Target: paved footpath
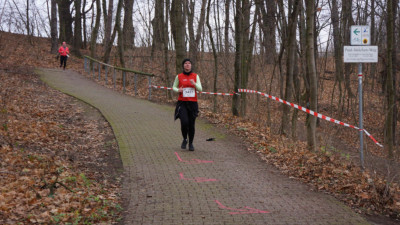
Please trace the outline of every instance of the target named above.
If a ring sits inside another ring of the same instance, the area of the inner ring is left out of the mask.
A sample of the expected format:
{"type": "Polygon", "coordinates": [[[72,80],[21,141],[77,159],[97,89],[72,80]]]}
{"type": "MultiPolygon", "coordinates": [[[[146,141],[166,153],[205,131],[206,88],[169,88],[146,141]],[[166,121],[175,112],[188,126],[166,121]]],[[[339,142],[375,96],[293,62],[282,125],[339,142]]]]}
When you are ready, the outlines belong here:
{"type": "Polygon", "coordinates": [[[121,156],[127,176],[124,183],[123,198],[126,203],[123,224],[196,224],[272,224],[369,224],[366,220],[336,199],[326,194],[311,191],[308,186],[282,175],[278,171],[259,159],[257,155],[247,151],[237,138],[231,136],[199,119],[196,124],[195,151],[180,150],[181,138],[179,121],[173,121],[173,107],[160,105],[125,95],[99,85],[85,77],[69,70],[64,71],[56,69],[41,69],[36,72],[51,86],[88,103],[100,110],[111,125],[118,142],[121,156]],[[205,141],[210,137],[217,137],[215,141],[205,141]]]}

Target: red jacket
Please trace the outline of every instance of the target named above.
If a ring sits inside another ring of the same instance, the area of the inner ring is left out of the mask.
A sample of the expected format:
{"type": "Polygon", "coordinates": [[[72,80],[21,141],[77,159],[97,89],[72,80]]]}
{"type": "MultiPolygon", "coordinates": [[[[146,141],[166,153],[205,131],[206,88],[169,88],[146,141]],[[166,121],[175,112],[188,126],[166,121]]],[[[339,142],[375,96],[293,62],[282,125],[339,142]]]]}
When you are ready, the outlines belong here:
{"type": "Polygon", "coordinates": [[[178,75],[179,83],[179,88],[184,88],[184,92],[185,90],[185,88],[191,88],[193,89],[189,89],[192,93],[193,96],[193,90],[194,92],[194,97],[183,97],[183,92],[179,93],[178,101],[192,101],[197,102],[197,92],[195,86],[196,85],[191,84],[190,80],[192,79],[195,83],[197,80],[197,74],[193,73],[186,75],[182,73],[178,75]]]}
{"type": "Polygon", "coordinates": [[[65,48],[62,46],[61,46],[58,51],[61,56],[67,56],[69,53],[69,51],[68,47],[65,47],[65,48]]]}

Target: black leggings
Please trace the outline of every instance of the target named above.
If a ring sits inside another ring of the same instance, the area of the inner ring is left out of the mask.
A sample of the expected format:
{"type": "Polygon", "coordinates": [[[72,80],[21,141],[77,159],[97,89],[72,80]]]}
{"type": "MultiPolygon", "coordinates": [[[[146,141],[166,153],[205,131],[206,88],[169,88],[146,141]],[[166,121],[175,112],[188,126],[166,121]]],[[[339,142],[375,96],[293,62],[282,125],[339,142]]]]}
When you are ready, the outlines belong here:
{"type": "Polygon", "coordinates": [[[60,67],[62,67],[63,66],[65,70],[67,59],[69,57],[65,56],[60,56],[60,67]]]}
{"type": "Polygon", "coordinates": [[[183,139],[187,139],[187,136],[189,136],[189,143],[193,143],[195,132],[195,122],[198,112],[198,107],[197,102],[183,102],[179,107],[179,116],[181,123],[181,130],[183,139]]]}

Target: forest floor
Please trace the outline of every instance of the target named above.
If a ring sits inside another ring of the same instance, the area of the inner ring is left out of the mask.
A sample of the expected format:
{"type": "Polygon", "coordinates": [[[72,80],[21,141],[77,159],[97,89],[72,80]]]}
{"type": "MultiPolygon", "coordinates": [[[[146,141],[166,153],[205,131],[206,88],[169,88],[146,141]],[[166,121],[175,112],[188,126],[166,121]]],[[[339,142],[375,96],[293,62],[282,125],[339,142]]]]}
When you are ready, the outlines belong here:
{"type": "MultiPolygon", "coordinates": [[[[42,53],[38,48],[30,48],[31,55],[27,56],[23,50],[30,46],[26,38],[22,36],[9,35],[0,33],[0,125],[0,224],[69,223],[73,224],[114,223],[120,221],[122,215],[121,186],[123,169],[118,150],[118,146],[110,125],[96,109],[72,97],[55,90],[44,84],[34,72],[35,67],[45,66],[54,68],[58,66],[54,56],[42,53]],[[8,43],[15,43],[7,47],[8,43]]],[[[49,52],[44,48],[43,52],[49,52]]]]}
{"type": "MultiPolygon", "coordinates": [[[[121,218],[121,194],[122,164],[118,157],[118,147],[110,126],[94,109],[43,84],[33,72],[36,67],[55,68],[59,66],[55,55],[49,54],[49,39],[33,38],[30,42],[26,36],[4,33],[0,33],[1,114],[0,118],[2,126],[0,139],[1,151],[1,162],[0,223],[21,222],[41,222],[50,220],[56,222],[118,222],[121,218]],[[58,99],[53,102],[48,99],[58,99]]],[[[381,173],[367,170],[362,172],[357,165],[357,155],[343,147],[339,149],[327,146],[319,152],[309,152],[304,142],[289,140],[276,134],[269,128],[261,128],[251,120],[233,117],[226,114],[211,113],[210,106],[201,105],[203,111],[202,115],[215,125],[226,128],[243,139],[248,145],[248,149],[258,153],[264,160],[280,169],[284,174],[309,184],[313,189],[328,193],[343,201],[357,212],[367,216],[371,222],[378,224],[397,224],[400,217],[400,189],[397,181],[398,177],[392,176],[393,180],[385,180],[381,173]]],[[[381,155],[382,159],[375,168],[385,167],[396,176],[397,162],[388,162],[381,155]]],[[[68,68],[81,72],[83,60],[72,56],[68,62],[68,68]]],[[[153,92],[155,101],[164,101],[161,93],[153,92]]],[[[371,159],[378,156],[370,154],[371,159]]]]}

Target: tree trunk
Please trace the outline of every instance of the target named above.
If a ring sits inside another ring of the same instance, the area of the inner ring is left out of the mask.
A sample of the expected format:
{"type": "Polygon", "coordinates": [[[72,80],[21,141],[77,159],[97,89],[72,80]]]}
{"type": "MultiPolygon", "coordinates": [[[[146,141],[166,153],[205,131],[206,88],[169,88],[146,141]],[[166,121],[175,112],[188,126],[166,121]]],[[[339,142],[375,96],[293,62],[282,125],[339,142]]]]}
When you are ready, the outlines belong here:
{"type": "MultiPolygon", "coordinates": [[[[250,14],[251,2],[249,2],[249,3],[245,5],[245,25],[246,29],[246,33],[250,33],[251,34],[243,39],[247,40],[245,47],[245,57],[242,63],[243,68],[244,68],[242,76],[242,87],[247,88],[248,82],[249,71],[251,71],[252,60],[254,44],[255,35],[256,31],[258,18],[258,14],[254,14],[254,19],[251,24],[250,21],[250,14]],[[251,28],[251,33],[250,30],[250,26],[251,28]],[[252,26],[249,25],[252,24],[252,26]]],[[[247,103],[245,95],[243,95],[241,101],[241,107],[242,115],[244,116],[246,115],[247,107],[247,103]]]]}
{"type": "MultiPolygon", "coordinates": [[[[104,49],[108,49],[108,48],[111,43],[112,46],[112,42],[110,42],[112,34],[112,30],[113,12],[113,6],[114,2],[113,0],[109,0],[109,3],[108,10],[106,9],[105,5],[106,5],[106,0],[103,0],[103,9],[104,17],[105,31],[103,43],[104,45],[104,49]],[[106,10],[107,10],[107,12],[106,14],[106,10]]],[[[109,60],[105,61],[107,63],[108,61],[109,60]]]]}
{"type": "Polygon", "coordinates": [[[171,28],[175,45],[176,57],[176,74],[180,73],[182,70],[182,66],[181,64],[184,58],[186,53],[185,42],[185,32],[184,28],[183,11],[182,6],[183,8],[182,0],[172,0],[171,5],[171,28]]]}
{"type": "Polygon", "coordinates": [[[307,48],[306,43],[307,38],[306,21],[305,17],[306,18],[304,6],[302,5],[300,9],[301,10],[299,23],[300,25],[299,31],[300,35],[300,63],[302,70],[302,74],[304,82],[305,90],[305,94],[302,98],[304,102],[304,98],[308,104],[309,100],[310,88],[310,82],[307,75],[307,69],[306,52],[307,48]]]}
{"type": "MultiPolygon", "coordinates": [[[[310,81],[308,75],[307,62],[306,58],[307,46],[307,39],[306,16],[305,9],[302,2],[300,16],[299,26],[300,46],[300,61],[301,75],[303,80],[305,91],[303,95],[299,96],[299,105],[307,105],[307,109],[309,106],[310,92],[310,81]]],[[[308,120],[308,116],[310,115],[307,115],[307,122],[308,120]]]]}
{"type": "MultiPolygon", "coordinates": [[[[242,14],[242,10],[241,1],[237,1],[236,4],[236,13],[234,21],[235,25],[235,47],[236,45],[235,53],[235,57],[234,66],[235,70],[234,75],[234,92],[238,94],[238,89],[241,88],[240,84],[240,80],[243,68],[241,66],[241,60],[243,57],[242,55],[244,54],[243,50],[243,35],[241,34],[243,29],[242,14]]],[[[232,104],[232,114],[235,116],[239,116],[240,102],[240,97],[237,95],[233,95],[232,104]]],[[[245,95],[245,93],[241,93],[241,95],[245,95]]]]}
{"type": "MultiPolygon", "coordinates": [[[[166,86],[168,86],[172,85],[172,82],[170,82],[169,60],[169,54],[168,50],[169,36],[168,28],[169,14],[169,9],[170,1],[168,0],[166,0],[165,7],[166,8],[165,13],[165,20],[163,20],[162,39],[163,51],[164,59],[164,63],[166,82],[166,86]]],[[[166,91],[168,99],[172,100],[172,95],[170,91],[166,91]]]]}
{"type": "Polygon", "coordinates": [[[155,51],[158,51],[162,50],[164,35],[163,37],[164,27],[164,4],[163,0],[155,0],[155,11],[153,20],[151,21],[153,29],[153,35],[152,52],[152,56],[155,51]]]}
{"type": "MultiPolygon", "coordinates": [[[[295,60],[296,48],[296,36],[297,20],[300,6],[300,0],[295,0],[289,21],[287,34],[288,34],[286,45],[287,52],[286,69],[286,77],[285,100],[291,102],[293,98],[293,77],[295,60]]],[[[288,130],[291,126],[290,121],[290,107],[284,103],[283,108],[281,128],[281,134],[288,136],[292,133],[288,130]]]]}
{"type": "Polygon", "coordinates": [[[29,5],[29,0],[27,0],[26,3],[27,3],[26,12],[26,19],[27,23],[26,21],[27,36],[30,36],[31,34],[30,29],[30,25],[29,10],[30,6],[29,5]]]}
{"type": "MultiPolygon", "coordinates": [[[[237,1],[236,4],[235,27],[235,40],[236,44],[235,55],[235,72],[234,91],[237,92],[239,88],[246,89],[248,82],[248,74],[250,70],[251,64],[253,47],[257,17],[257,14],[255,15],[254,20],[251,28],[250,24],[250,11],[251,5],[249,0],[245,0],[241,1],[237,1]],[[252,30],[250,34],[250,27],[252,30]]],[[[241,93],[240,102],[238,97],[234,95],[232,103],[232,113],[237,116],[239,115],[244,117],[246,114],[246,93],[241,93]]]]}
{"type": "MultiPolygon", "coordinates": [[[[86,13],[88,13],[83,10],[82,14],[83,24],[83,48],[86,49],[87,47],[87,35],[86,20],[86,13]]],[[[86,4],[86,0],[83,0],[83,5],[85,9],[86,4]]]]}
{"type": "Polygon", "coordinates": [[[76,56],[81,57],[81,54],[80,49],[82,46],[82,33],[81,14],[81,0],[76,0],[74,1],[75,11],[75,16],[74,35],[74,39],[72,47],[72,54],[73,52],[76,56]]]}
{"type": "Polygon", "coordinates": [[[73,39],[72,25],[73,21],[72,16],[70,10],[71,1],[61,0],[57,0],[58,5],[59,17],[59,27],[60,31],[59,35],[59,40],[67,42],[67,43],[71,43],[73,39]]]}
{"type": "Polygon", "coordinates": [[[56,0],[51,0],[51,25],[50,23],[51,31],[51,52],[52,54],[56,54],[58,51],[58,45],[57,22],[57,5],[56,0]]]}
{"type": "MultiPolygon", "coordinates": [[[[113,45],[117,32],[117,28],[115,25],[112,33],[110,37],[106,37],[109,34],[106,34],[105,39],[104,38],[105,42],[108,38],[108,41],[104,43],[105,47],[104,49],[105,49],[104,53],[103,60],[105,63],[109,63],[109,60],[113,45]]],[[[113,6],[109,5],[107,19],[106,29],[106,33],[108,32],[107,29],[111,29],[112,27],[112,18],[113,18],[112,14],[112,10],[113,6]],[[111,11],[110,9],[111,7],[111,11]]],[[[110,2],[113,2],[113,0],[110,0],[110,2]]]]}
{"type": "MultiPolygon", "coordinates": [[[[215,3],[213,8],[214,10],[214,15],[217,15],[213,17],[215,18],[214,20],[216,32],[216,46],[217,52],[221,52],[223,48],[222,43],[221,25],[220,10],[222,8],[218,7],[220,6],[220,0],[216,0],[216,3],[214,0],[214,4],[215,3]]],[[[204,40],[204,37],[203,38],[204,40]]]]}
{"type": "Polygon", "coordinates": [[[283,89],[284,81],[283,76],[282,61],[283,55],[286,49],[287,37],[288,26],[286,21],[286,17],[284,5],[283,0],[281,0],[277,2],[277,4],[279,8],[278,21],[280,24],[281,30],[280,28],[281,36],[281,40],[282,46],[280,50],[278,58],[279,68],[279,94],[281,97],[284,96],[284,87],[283,89]]]}
{"type": "Polygon", "coordinates": [[[106,45],[107,47],[105,48],[104,57],[103,55],[103,60],[105,63],[109,63],[109,60],[113,45],[116,35],[118,31],[117,26],[114,26],[113,32],[108,43],[106,45]]]}
{"type": "Polygon", "coordinates": [[[266,1],[266,5],[267,11],[265,8],[264,1],[262,0],[257,0],[256,3],[258,6],[260,10],[262,19],[263,22],[261,26],[264,36],[263,45],[265,50],[265,58],[267,63],[272,64],[274,63],[274,60],[276,56],[276,33],[275,35],[276,27],[276,1],[266,1]]]}
{"type": "Polygon", "coordinates": [[[196,33],[196,36],[194,33],[194,23],[195,7],[195,3],[194,1],[190,1],[190,9],[188,13],[188,21],[189,39],[190,37],[189,44],[189,57],[191,58],[192,64],[192,70],[196,70],[197,59],[199,47],[199,44],[201,39],[201,35],[203,30],[205,18],[205,10],[207,2],[207,0],[202,0],[201,10],[200,12],[200,16],[196,33]]]}
{"type": "MultiPolygon", "coordinates": [[[[342,83],[344,78],[343,73],[343,60],[342,62],[343,48],[342,39],[341,37],[339,19],[338,4],[336,0],[332,0],[331,11],[331,17],[333,28],[334,53],[335,57],[335,77],[336,81],[334,81],[338,83],[339,93],[339,103],[338,108],[342,107],[341,106],[342,94],[342,83]]],[[[332,100],[334,95],[334,91],[333,89],[332,96],[332,100]]]]}
{"type": "Polygon", "coordinates": [[[123,31],[123,36],[124,48],[125,50],[129,49],[133,49],[134,45],[135,33],[133,25],[133,8],[134,0],[124,0],[125,4],[124,17],[123,31]]]}
{"type": "MultiPolygon", "coordinates": [[[[342,27],[343,34],[342,38],[344,39],[342,43],[344,43],[348,45],[350,42],[350,28],[354,23],[352,15],[352,1],[342,1],[342,18],[343,16],[342,27]]],[[[344,74],[345,86],[348,98],[353,98],[354,96],[353,92],[352,92],[350,84],[350,78],[351,68],[352,64],[347,63],[345,66],[344,74]]],[[[343,98],[343,105],[345,100],[343,98]]]]}
{"type": "MultiPolygon", "coordinates": [[[[370,23],[371,29],[371,45],[377,45],[376,41],[375,28],[375,0],[371,0],[371,25],[370,23]]],[[[372,63],[370,73],[370,77],[372,78],[371,87],[372,92],[374,88],[374,87],[376,72],[376,63],[372,63]]]]}
{"type": "Polygon", "coordinates": [[[92,31],[91,38],[91,42],[90,46],[91,56],[92,58],[96,58],[96,48],[97,44],[96,42],[98,37],[98,33],[100,24],[101,12],[101,7],[100,0],[96,0],[96,14],[95,25],[92,31]]]}
{"type": "MultiPolygon", "coordinates": [[[[210,39],[213,52],[214,62],[214,85],[213,92],[216,93],[217,93],[217,86],[218,68],[218,61],[217,52],[214,41],[212,32],[212,28],[209,21],[209,16],[210,10],[211,0],[208,0],[207,9],[207,17],[206,15],[207,22],[207,26],[209,30],[210,39]]],[[[213,112],[216,112],[217,104],[217,97],[215,94],[213,97],[213,103],[214,101],[213,108],[213,112]]]]}
{"type": "MultiPolygon", "coordinates": [[[[301,105],[300,103],[301,97],[300,99],[301,91],[301,86],[299,74],[299,69],[298,64],[299,58],[297,53],[295,53],[294,62],[293,74],[294,94],[294,99],[297,104],[301,105]]],[[[296,140],[297,138],[297,126],[298,116],[299,110],[294,110],[292,116],[291,125],[292,123],[291,132],[291,136],[293,140],[296,140]]]]}
{"type": "MultiPolygon", "coordinates": [[[[306,46],[307,46],[306,50],[307,72],[309,78],[310,84],[310,109],[317,113],[317,85],[316,68],[315,61],[314,44],[315,8],[315,4],[314,0],[306,0],[306,24],[307,28],[306,46]]],[[[307,116],[307,140],[308,146],[311,151],[316,151],[316,117],[312,116],[307,116]]]]}
{"type": "Polygon", "coordinates": [[[388,152],[388,157],[393,159],[393,151],[395,139],[395,129],[396,122],[395,118],[396,102],[395,77],[396,72],[395,65],[395,30],[395,7],[397,7],[397,0],[387,0],[387,25],[386,23],[387,31],[387,53],[386,51],[387,59],[386,66],[387,76],[386,80],[387,102],[386,109],[385,136],[385,147],[388,152]]]}
{"type": "Polygon", "coordinates": [[[224,36],[224,48],[226,56],[229,52],[229,30],[230,18],[229,20],[230,12],[230,4],[231,0],[225,0],[225,19],[224,36]]]}
{"type": "Polygon", "coordinates": [[[119,0],[117,8],[116,18],[116,22],[115,25],[118,36],[118,53],[120,60],[121,67],[125,67],[124,53],[124,49],[123,36],[121,26],[121,19],[123,0],[119,0]]]}

